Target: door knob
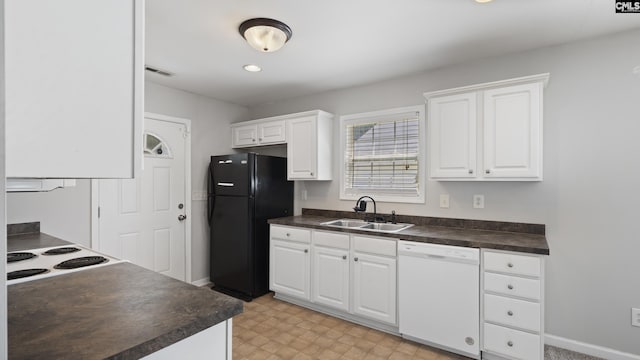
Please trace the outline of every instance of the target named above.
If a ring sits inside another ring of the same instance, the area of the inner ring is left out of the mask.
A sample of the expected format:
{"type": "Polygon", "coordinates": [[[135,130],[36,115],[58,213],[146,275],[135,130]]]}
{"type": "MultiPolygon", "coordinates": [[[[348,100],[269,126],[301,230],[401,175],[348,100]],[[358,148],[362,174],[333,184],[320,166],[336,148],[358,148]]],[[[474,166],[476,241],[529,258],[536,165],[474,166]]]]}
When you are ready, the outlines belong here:
{"type": "Polygon", "coordinates": [[[178,216],[178,220],[180,221],[184,221],[187,217],[188,216],[182,214],[178,216]]]}

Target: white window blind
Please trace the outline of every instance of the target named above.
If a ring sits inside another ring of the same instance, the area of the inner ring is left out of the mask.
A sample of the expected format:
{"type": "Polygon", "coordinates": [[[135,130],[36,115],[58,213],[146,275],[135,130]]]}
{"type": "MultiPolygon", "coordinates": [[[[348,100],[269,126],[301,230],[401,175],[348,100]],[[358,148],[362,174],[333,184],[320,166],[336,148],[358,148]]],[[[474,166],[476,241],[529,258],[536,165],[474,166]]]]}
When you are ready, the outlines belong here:
{"type": "Polygon", "coordinates": [[[396,197],[418,197],[420,190],[420,132],[425,130],[420,129],[420,113],[412,111],[381,116],[360,118],[344,121],[345,140],[344,177],[344,194],[381,194],[396,197]]]}

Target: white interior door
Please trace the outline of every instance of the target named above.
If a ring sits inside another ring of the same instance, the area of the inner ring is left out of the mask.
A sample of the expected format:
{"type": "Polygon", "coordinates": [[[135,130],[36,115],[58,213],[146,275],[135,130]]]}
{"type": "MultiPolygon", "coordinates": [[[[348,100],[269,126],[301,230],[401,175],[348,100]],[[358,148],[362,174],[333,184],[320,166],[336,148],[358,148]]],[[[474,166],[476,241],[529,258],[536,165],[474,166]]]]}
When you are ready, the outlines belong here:
{"type": "Polygon", "coordinates": [[[97,193],[99,210],[98,215],[97,241],[92,246],[97,250],[183,281],[187,281],[186,256],[187,252],[186,235],[189,222],[186,218],[188,211],[186,180],[186,160],[188,128],[186,124],[145,118],[144,159],[144,168],[136,179],[102,179],[93,182],[98,185],[97,193]]]}

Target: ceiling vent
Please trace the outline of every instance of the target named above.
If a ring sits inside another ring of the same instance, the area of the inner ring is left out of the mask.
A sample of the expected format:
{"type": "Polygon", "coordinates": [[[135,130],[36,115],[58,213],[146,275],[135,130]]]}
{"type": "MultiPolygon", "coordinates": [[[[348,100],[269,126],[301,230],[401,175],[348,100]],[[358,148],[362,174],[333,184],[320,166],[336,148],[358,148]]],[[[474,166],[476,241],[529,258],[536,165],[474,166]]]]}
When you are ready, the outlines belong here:
{"type": "Polygon", "coordinates": [[[149,72],[164,76],[169,77],[174,76],[174,74],[167,71],[156,68],[149,66],[145,66],[145,70],[149,72]]]}

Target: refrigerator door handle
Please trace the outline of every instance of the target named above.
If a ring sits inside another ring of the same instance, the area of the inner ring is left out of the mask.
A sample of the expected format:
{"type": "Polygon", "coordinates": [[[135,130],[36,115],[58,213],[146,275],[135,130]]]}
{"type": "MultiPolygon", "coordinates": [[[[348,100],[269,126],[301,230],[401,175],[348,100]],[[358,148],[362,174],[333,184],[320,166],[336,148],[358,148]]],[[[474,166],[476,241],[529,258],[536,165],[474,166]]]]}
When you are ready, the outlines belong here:
{"type": "Polygon", "coordinates": [[[211,195],[208,196],[207,213],[207,217],[209,225],[211,225],[211,222],[214,208],[215,202],[215,196],[211,195]]]}
{"type": "Polygon", "coordinates": [[[212,162],[209,166],[208,170],[207,189],[209,195],[210,195],[214,194],[215,188],[213,185],[213,166],[212,162]]]}

